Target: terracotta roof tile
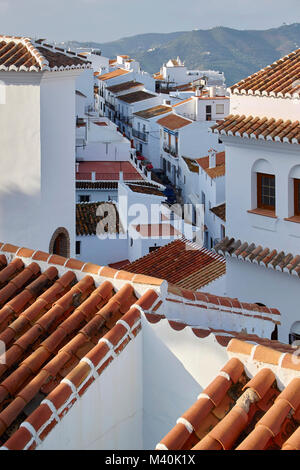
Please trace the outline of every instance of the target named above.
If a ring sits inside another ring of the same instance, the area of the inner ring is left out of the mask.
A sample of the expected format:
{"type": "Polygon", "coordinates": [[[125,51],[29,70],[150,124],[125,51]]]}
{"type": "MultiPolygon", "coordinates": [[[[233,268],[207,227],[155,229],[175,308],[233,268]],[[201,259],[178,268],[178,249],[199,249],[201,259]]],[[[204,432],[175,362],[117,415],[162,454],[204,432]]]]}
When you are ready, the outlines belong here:
{"type": "Polygon", "coordinates": [[[133,113],[134,116],[140,117],[144,119],[150,119],[154,117],[156,117],[160,115],[165,114],[172,111],[172,110],[171,106],[163,105],[158,105],[153,107],[146,109],[133,113]]]}
{"type": "Polygon", "coordinates": [[[86,60],[83,56],[70,52],[42,42],[36,42],[31,39],[23,37],[0,36],[0,70],[7,71],[36,71],[36,72],[52,70],[65,70],[77,68],[90,68],[90,62],[86,60]]]}
{"type": "Polygon", "coordinates": [[[114,231],[109,233],[122,233],[123,229],[120,223],[119,214],[117,208],[113,203],[107,202],[97,202],[93,203],[80,203],[76,204],[76,232],[78,236],[89,235],[94,235],[105,232],[113,230],[114,231]],[[100,215],[97,215],[97,211],[102,205],[104,214],[100,215]],[[111,222],[107,226],[107,217],[109,217],[111,222]],[[106,221],[106,225],[101,224],[102,219],[106,221]]]}
{"type": "Polygon", "coordinates": [[[225,222],[226,220],[226,203],[220,205],[210,209],[210,211],[214,213],[214,214],[225,222]]]}
{"type": "Polygon", "coordinates": [[[129,104],[138,102],[153,98],[157,96],[153,94],[142,90],[140,91],[138,91],[123,95],[118,96],[117,99],[124,102],[129,103],[129,104]]]}
{"type": "Polygon", "coordinates": [[[101,75],[97,75],[97,78],[102,81],[105,81],[110,79],[113,78],[129,73],[130,72],[124,69],[119,68],[115,70],[101,75]]]}
{"type": "Polygon", "coordinates": [[[200,288],[225,274],[226,266],[220,257],[214,257],[211,251],[210,251],[184,240],[176,240],[131,263],[122,267],[126,271],[153,276],[157,276],[181,287],[195,290],[200,288]]]}
{"type": "Polygon", "coordinates": [[[271,65],[244,79],[231,87],[231,91],[234,93],[241,94],[261,95],[281,97],[295,97],[299,98],[300,94],[300,86],[299,82],[300,68],[300,48],[278,60],[271,65]]]}
{"type": "Polygon", "coordinates": [[[281,119],[270,118],[262,117],[264,118],[241,115],[229,115],[219,124],[212,126],[212,132],[221,135],[234,136],[251,139],[261,139],[269,141],[280,142],[294,144],[300,144],[300,121],[293,122],[289,120],[284,121],[281,119]]]}
{"type": "Polygon", "coordinates": [[[265,364],[260,357],[260,368],[249,380],[243,362],[245,353],[252,362],[251,351],[254,345],[233,339],[227,348],[230,355],[243,353],[239,358],[233,356],[212,382],[200,394],[197,401],[177,420],[177,425],[157,444],[157,449],[172,450],[208,450],[235,449],[239,450],[290,449],[300,449],[299,429],[294,417],[294,411],[300,409],[300,377],[295,377],[280,393],[277,388],[276,375],[268,366],[269,362],[268,357],[272,357],[271,350],[267,352],[265,364]]]}
{"type": "Polygon", "coordinates": [[[111,86],[106,88],[106,90],[111,92],[112,93],[118,93],[124,91],[140,86],[145,86],[141,83],[133,80],[131,81],[125,82],[111,86]]]}
{"type": "Polygon", "coordinates": [[[269,248],[263,248],[260,246],[256,246],[254,243],[242,242],[233,238],[226,237],[214,246],[214,250],[217,254],[234,257],[239,259],[257,264],[266,267],[300,277],[300,255],[296,256],[283,252],[278,256],[277,250],[272,250],[269,248]]]}
{"type": "Polygon", "coordinates": [[[225,161],[225,152],[220,152],[216,154],[216,165],[215,167],[209,168],[209,156],[203,157],[195,160],[198,164],[210,177],[214,179],[215,178],[220,177],[225,175],[226,168],[225,161]]]}
{"type": "MultiPolygon", "coordinates": [[[[141,310],[150,308],[158,300],[158,295],[152,288],[137,301],[133,285],[126,283],[116,292],[112,283],[104,279],[97,288],[93,276],[87,275],[78,281],[74,272],[69,270],[60,276],[56,267],[49,265],[44,272],[40,273],[40,266],[34,262],[25,265],[21,258],[16,257],[6,265],[6,254],[0,254],[0,275],[1,283],[0,296],[5,304],[0,311],[0,336],[7,346],[6,363],[0,365],[0,442],[10,449],[35,448],[37,444],[35,436],[22,425],[16,432],[17,427],[24,419],[24,407],[34,399],[37,407],[26,420],[37,432],[42,441],[56,423],[52,406],[56,407],[61,419],[76,400],[69,385],[61,382],[64,377],[77,388],[79,398],[94,379],[95,374],[101,374],[113,359],[139,331],[141,310]],[[50,408],[47,403],[39,403],[44,396],[51,392],[46,399],[53,403],[50,408]],[[132,307],[136,301],[139,308],[132,307]]],[[[78,270],[83,263],[47,254],[41,252],[41,261],[47,260],[67,269],[66,263],[78,270]]],[[[137,283],[151,283],[159,286],[162,281],[151,277],[134,275],[137,283]]],[[[104,274],[107,269],[89,263],[84,265],[87,272],[104,274]]],[[[19,249],[12,251],[32,259],[38,254],[32,250],[19,249]]],[[[5,252],[9,257],[11,252],[5,252]]]]}
{"type": "Polygon", "coordinates": [[[165,117],[158,120],[157,122],[158,124],[171,130],[176,130],[184,127],[192,123],[192,121],[182,117],[176,114],[169,114],[169,115],[165,117]]]}

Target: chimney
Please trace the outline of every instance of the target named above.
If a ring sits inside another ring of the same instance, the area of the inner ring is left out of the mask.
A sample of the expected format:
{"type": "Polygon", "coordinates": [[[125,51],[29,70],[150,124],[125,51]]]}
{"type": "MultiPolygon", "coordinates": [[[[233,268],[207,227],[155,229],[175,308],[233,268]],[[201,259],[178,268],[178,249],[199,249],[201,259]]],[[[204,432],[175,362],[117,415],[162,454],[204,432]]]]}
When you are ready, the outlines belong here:
{"type": "Polygon", "coordinates": [[[76,173],[80,172],[79,171],[79,163],[76,162],[76,173]]]}
{"type": "Polygon", "coordinates": [[[94,171],[92,171],[91,174],[92,181],[96,181],[96,172],[94,171]]]}
{"type": "Polygon", "coordinates": [[[216,96],[216,88],[215,86],[211,86],[209,89],[209,96],[212,97],[216,96]]]}
{"type": "Polygon", "coordinates": [[[201,96],[201,92],[199,86],[196,86],[195,96],[197,97],[201,96]]]}
{"type": "Polygon", "coordinates": [[[215,149],[211,149],[208,151],[209,157],[209,168],[215,168],[216,166],[216,155],[217,151],[215,149]]]}
{"type": "Polygon", "coordinates": [[[123,171],[119,171],[119,181],[121,184],[124,180],[123,179],[123,171]]]}

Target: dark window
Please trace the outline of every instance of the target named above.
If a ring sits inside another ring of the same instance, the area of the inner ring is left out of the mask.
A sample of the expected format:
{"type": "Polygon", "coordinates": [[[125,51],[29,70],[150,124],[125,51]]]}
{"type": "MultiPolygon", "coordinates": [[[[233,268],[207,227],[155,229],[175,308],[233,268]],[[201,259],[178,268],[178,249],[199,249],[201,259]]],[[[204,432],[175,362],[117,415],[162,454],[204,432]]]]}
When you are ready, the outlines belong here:
{"type": "Polygon", "coordinates": [[[257,204],[258,208],[270,210],[275,211],[275,176],[261,173],[257,173],[257,204]]]}
{"type": "Polygon", "coordinates": [[[150,253],[157,250],[159,247],[157,246],[153,246],[155,247],[150,247],[149,249],[149,253],[150,253]]]}
{"type": "Polygon", "coordinates": [[[169,161],[167,163],[167,167],[169,173],[171,170],[171,165],[169,161]]]}
{"type": "Polygon", "coordinates": [[[76,241],[76,255],[80,255],[81,251],[81,241],[76,241]]]}
{"type": "Polygon", "coordinates": [[[300,216],[300,180],[298,179],[294,179],[294,215],[300,216]]]}
{"type": "Polygon", "coordinates": [[[206,108],[206,121],[211,121],[212,117],[212,107],[211,105],[207,105],[206,108]]]}
{"type": "Polygon", "coordinates": [[[80,195],[80,202],[89,202],[90,200],[90,196],[88,195],[80,195]]]}

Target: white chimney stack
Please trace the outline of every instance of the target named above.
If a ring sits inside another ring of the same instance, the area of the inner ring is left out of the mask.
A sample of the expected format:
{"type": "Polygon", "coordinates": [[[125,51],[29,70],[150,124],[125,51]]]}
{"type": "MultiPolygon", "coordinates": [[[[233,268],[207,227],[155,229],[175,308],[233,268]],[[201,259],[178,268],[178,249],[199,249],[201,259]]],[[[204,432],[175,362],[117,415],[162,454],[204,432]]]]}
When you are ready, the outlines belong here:
{"type": "Polygon", "coordinates": [[[92,181],[96,181],[96,172],[94,171],[91,172],[92,181]]]}
{"type": "Polygon", "coordinates": [[[209,96],[211,97],[215,97],[216,95],[216,88],[215,86],[211,86],[209,89],[209,96]]]}
{"type": "Polygon", "coordinates": [[[217,151],[215,149],[211,149],[208,151],[209,157],[209,168],[215,168],[216,166],[216,155],[217,151]]]}
{"type": "Polygon", "coordinates": [[[119,181],[121,184],[124,180],[123,179],[123,171],[120,171],[119,174],[119,181]]]}

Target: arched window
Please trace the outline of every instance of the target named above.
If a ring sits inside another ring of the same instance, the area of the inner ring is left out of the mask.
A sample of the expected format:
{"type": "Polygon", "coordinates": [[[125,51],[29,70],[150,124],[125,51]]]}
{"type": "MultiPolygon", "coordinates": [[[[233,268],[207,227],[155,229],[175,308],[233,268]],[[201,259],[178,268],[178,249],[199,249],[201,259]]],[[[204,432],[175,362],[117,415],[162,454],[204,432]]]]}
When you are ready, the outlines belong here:
{"type": "Polygon", "coordinates": [[[59,227],[54,233],[52,236],[49,247],[49,253],[54,254],[56,254],[66,258],[70,257],[70,237],[68,231],[63,227],[59,227]]]}
{"type": "Polygon", "coordinates": [[[289,336],[289,343],[292,344],[296,342],[299,343],[296,345],[299,345],[300,343],[300,321],[297,321],[292,325],[289,336]]]}

